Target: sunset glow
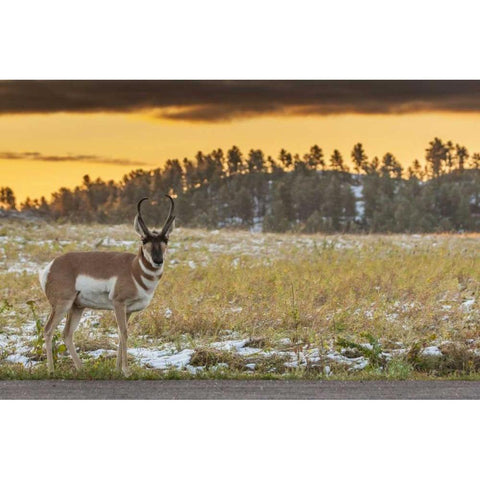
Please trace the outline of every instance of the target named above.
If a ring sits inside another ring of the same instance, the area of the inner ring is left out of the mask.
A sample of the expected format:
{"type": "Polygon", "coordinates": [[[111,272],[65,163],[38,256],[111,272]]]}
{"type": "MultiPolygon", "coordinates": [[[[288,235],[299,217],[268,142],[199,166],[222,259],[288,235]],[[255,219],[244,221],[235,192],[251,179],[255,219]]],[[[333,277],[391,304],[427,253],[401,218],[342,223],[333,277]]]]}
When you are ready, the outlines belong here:
{"type": "Polygon", "coordinates": [[[209,152],[219,147],[225,151],[235,144],[246,154],[250,148],[259,148],[276,159],[281,148],[301,155],[316,143],[322,148],[327,162],[333,150],[338,149],[348,163],[353,144],[361,141],[369,158],[391,152],[405,168],[415,159],[423,160],[428,142],[437,137],[467,146],[470,154],[480,151],[479,125],[480,117],[477,101],[476,82],[458,86],[453,82],[436,82],[427,87],[423,84],[389,83],[379,85],[366,82],[332,82],[320,85],[282,82],[199,82],[187,85],[181,82],[140,84],[92,82],[83,86],[76,82],[41,85],[35,82],[5,82],[0,105],[0,186],[11,186],[20,202],[28,196],[32,198],[47,197],[62,186],[73,187],[80,184],[83,175],[117,180],[134,168],[157,168],[170,158],[193,158],[197,151],[209,152]]]}

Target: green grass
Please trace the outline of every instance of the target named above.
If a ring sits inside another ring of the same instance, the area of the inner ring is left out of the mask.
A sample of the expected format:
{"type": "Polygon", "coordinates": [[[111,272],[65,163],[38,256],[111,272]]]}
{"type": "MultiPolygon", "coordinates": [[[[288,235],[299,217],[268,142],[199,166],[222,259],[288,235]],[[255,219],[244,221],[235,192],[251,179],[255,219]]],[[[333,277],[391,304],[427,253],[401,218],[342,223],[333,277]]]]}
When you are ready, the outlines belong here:
{"type": "Polygon", "coordinates": [[[133,365],[131,375],[127,378],[115,371],[115,359],[99,359],[88,361],[81,372],[76,372],[69,362],[59,363],[53,375],[49,374],[45,365],[28,368],[21,365],[0,365],[0,380],[42,380],[51,379],[106,380],[164,380],[187,379],[215,379],[238,380],[246,379],[271,380],[347,380],[358,381],[381,380],[459,380],[480,381],[480,373],[470,373],[458,372],[440,376],[432,374],[415,371],[409,363],[392,361],[387,370],[373,369],[368,368],[359,372],[340,372],[328,375],[306,368],[288,369],[279,373],[262,371],[254,373],[229,368],[215,369],[208,369],[193,375],[184,370],[171,369],[162,371],[144,368],[133,365]]]}
{"type": "MultiPolygon", "coordinates": [[[[325,365],[331,368],[330,378],[366,379],[371,378],[478,378],[480,366],[475,350],[480,348],[480,306],[476,302],[480,284],[479,235],[439,235],[417,236],[398,235],[346,236],[259,234],[244,232],[214,232],[180,229],[172,234],[165,272],[151,305],[131,321],[129,345],[160,348],[166,344],[195,350],[195,365],[205,367],[195,378],[325,378],[325,365]],[[288,368],[274,352],[301,351],[315,348],[324,353],[335,351],[367,357],[371,364],[363,371],[349,371],[347,367],[327,360],[297,368],[288,368]],[[273,352],[272,358],[257,358],[254,372],[244,367],[250,360],[235,354],[216,351],[209,345],[233,333],[239,338],[259,338],[262,350],[273,352]],[[440,358],[422,358],[422,348],[438,344],[444,355],[440,358]],[[384,355],[401,347],[406,352],[386,361],[384,355]],[[225,363],[229,367],[211,368],[225,363]],[[474,299],[469,307],[463,302],[474,299]],[[287,346],[282,339],[291,340],[287,346]]],[[[136,245],[108,247],[98,244],[104,239],[136,241],[136,235],[130,226],[39,225],[13,222],[3,227],[0,248],[0,333],[20,331],[26,322],[34,320],[31,305],[43,320],[49,308],[39,286],[37,275],[32,273],[1,273],[22,260],[40,265],[67,251],[95,249],[136,251],[136,245]]],[[[117,341],[108,335],[116,331],[112,313],[103,312],[96,328],[83,324],[74,337],[81,353],[100,348],[114,349],[117,341]]],[[[60,351],[56,377],[61,378],[117,378],[112,359],[90,361],[84,372],[75,374],[70,359],[60,351]]],[[[0,378],[45,378],[46,372],[42,364],[30,370],[4,362],[0,353],[0,378]]],[[[160,372],[134,365],[132,378],[190,377],[189,372],[160,372]]]]}

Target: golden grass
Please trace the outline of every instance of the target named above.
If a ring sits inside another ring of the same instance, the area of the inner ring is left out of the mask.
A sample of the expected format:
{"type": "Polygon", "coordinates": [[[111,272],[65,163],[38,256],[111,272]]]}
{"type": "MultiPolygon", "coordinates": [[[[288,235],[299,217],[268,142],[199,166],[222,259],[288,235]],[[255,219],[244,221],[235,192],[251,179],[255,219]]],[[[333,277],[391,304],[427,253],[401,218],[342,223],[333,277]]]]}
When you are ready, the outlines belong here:
{"type": "MultiPolygon", "coordinates": [[[[476,348],[480,338],[479,306],[476,301],[480,285],[480,258],[477,253],[480,235],[404,235],[340,236],[276,234],[256,234],[229,231],[213,232],[179,229],[172,234],[165,273],[149,308],[135,317],[131,324],[131,343],[138,345],[146,335],[156,344],[181,341],[195,347],[219,340],[228,333],[235,332],[242,337],[261,339],[263,348],[273,348],[287,337],[293,345],[317,347],[323,351],[336,347],[340,339],[363,343],[368,336],[377,339],[385,350],[403,347],[408,349],[449,342],[476,348]]],[[[100,245],[100,240],[108,238],[114,242],[136,241],[135,234],[130,226],[37,225],[13,222],[0,228],[0,267],[6,269],[23,261],[41,264],[66,251],[94,249],[136,251],[136,244],[108,246],[100,245]]],[[[42,316],[49,308],[39,287],[37,274],[5,273],[0,271],[0,302],[7,300],[14,308],[0,315],[0,328],[13,325],[19,326],[31,317],[26,301],[34,299],[42,316]]],[[[109,339],[92,339],[84,332],[78,334],[82,350],[112,346],[109,339]]],[[[115,324],[110,313],[104,313],[100,319],[105,331],[114,331],[115,324]]]]}

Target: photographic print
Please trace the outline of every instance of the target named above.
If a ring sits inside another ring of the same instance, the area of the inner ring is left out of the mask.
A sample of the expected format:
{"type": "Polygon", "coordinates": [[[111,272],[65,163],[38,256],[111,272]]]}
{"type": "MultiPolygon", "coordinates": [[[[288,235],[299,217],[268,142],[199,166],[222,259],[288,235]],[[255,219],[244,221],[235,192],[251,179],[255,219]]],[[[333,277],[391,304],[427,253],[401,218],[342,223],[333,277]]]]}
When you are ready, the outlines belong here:
{"type": "Polygon", "coordinates": [[[0,82],[0,373],[3,395],[49,398],[57,394],[51,383],[67,381],[70,398],[263,398],[430,398],[479,397],[473,382],[480,374],[478,303],[480,261],[477,253],[480,228],[480,81],[459,80],[5,80],[0,82]]]}

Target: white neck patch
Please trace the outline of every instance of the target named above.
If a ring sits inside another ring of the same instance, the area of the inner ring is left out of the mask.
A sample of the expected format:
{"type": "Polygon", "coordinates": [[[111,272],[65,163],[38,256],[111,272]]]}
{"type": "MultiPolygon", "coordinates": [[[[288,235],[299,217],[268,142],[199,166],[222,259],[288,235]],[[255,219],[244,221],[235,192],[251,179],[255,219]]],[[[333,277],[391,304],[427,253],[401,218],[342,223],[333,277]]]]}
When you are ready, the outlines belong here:
{"type": "Polygon", "coordinates": [[[145,256],[145,260],[149,262],[151,269],[148,269],[146,265],[144,265],[144,259],[140,258],[139,264],[143,272],[144,273],[148,275],[161,275],[163,272],[163,264],[159,267],[155,267],[153,266],[153,262],[146,256],[146,252],[143,252],[144,256],[145,256]],[[155,270],[150,270],[153,268],[155,270]]]}

